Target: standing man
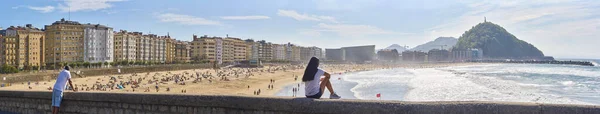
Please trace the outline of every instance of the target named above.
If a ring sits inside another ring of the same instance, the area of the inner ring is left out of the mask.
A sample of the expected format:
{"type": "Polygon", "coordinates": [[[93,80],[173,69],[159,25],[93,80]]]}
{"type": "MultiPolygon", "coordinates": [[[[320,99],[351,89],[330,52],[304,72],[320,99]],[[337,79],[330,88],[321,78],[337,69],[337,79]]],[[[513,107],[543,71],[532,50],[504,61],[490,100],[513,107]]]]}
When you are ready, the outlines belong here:
{"type": "Polygon", "coordinates": [[[69,84],[69,85],[72,89],[72,90],[76,92],[78,90],[75,88],[73,88],[72,81],[69,79],[71,79],[71,75],[69,71],[70,69],[70,67],[69,66],[65,66],[63,71],[60,72],[55,83],[52,95],[52,106],[53,108],[52,113],[54,114],[58,114],[59,109],[61,101],[62,101],[63,93],[64,89],[65,91],[67,80],[69,84]]]}

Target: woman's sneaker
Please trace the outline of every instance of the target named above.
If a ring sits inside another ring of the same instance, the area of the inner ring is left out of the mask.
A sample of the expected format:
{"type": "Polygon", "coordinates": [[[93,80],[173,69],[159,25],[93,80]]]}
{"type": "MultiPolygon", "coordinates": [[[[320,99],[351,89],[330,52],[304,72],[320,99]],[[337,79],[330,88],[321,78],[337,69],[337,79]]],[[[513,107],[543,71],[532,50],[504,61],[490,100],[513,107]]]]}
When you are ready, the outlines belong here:
{"type": "Polygon", "coordinates": [[[334,93],[335,94],[331,94],[330,97],[330,99],[340,99],[342,97],[338,95],[334,93]]]}

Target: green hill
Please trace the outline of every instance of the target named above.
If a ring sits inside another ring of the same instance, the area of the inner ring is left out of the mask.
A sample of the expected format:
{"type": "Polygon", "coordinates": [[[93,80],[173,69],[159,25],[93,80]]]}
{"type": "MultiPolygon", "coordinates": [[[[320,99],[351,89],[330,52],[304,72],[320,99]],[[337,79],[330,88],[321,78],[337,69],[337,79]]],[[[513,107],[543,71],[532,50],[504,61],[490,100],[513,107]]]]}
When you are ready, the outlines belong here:
{"type": "Polygon", "coordinates": [[[542,52],[534,46],[524,41],[518,39],[513,35],[508,32],[502,27],[493,23],[489,22],[485,22],[477,25],[473,27],[460,36],[457,43],[454,47],[454,49],[467,49],[472,48],[483,49],[483,57],[494,58],[539,58],[545,56],[542,52]]]}

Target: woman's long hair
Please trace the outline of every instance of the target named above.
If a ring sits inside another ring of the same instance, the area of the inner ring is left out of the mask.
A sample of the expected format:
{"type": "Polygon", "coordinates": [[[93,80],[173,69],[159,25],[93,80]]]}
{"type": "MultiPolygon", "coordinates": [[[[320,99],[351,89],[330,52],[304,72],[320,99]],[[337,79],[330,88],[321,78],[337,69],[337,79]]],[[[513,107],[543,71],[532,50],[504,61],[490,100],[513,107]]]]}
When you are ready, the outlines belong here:
{"type": "Polygon", "coordinates": [[[303,76],[302,79],[303,82],[310,81],[314,80],[315,76],[315,75],[317,72],[318,71],[319,59],[315,57],[312,57],[309,62],[306,68],[303,76]]]}

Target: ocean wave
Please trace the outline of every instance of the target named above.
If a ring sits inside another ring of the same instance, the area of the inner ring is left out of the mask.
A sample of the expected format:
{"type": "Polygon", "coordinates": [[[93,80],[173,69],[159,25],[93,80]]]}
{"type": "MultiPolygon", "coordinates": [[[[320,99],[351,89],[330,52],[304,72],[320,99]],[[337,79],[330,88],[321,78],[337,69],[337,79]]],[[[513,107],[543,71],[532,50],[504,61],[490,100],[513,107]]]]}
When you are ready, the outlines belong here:
{"type": "Polygon", "coordinates": [[[551,86],[549,85],[524,86],[524,84],[509,80],[504,80],[494,77],[480,76],[473,74],[468,74],[464,76],[458,76],[450,72],[432,69],[417,69],[415,70],[408,70],[414,73],[416,77],[410,80],[409,86],[414,88],[409,91],[405,97],[405,100],[410,101],[500,101],[523,102],[557,103],[580,104],[591,104],[589,103],[580,101],[558,95],[545,93],[541,90],[538,89],[538,86],[551,86]]]}

